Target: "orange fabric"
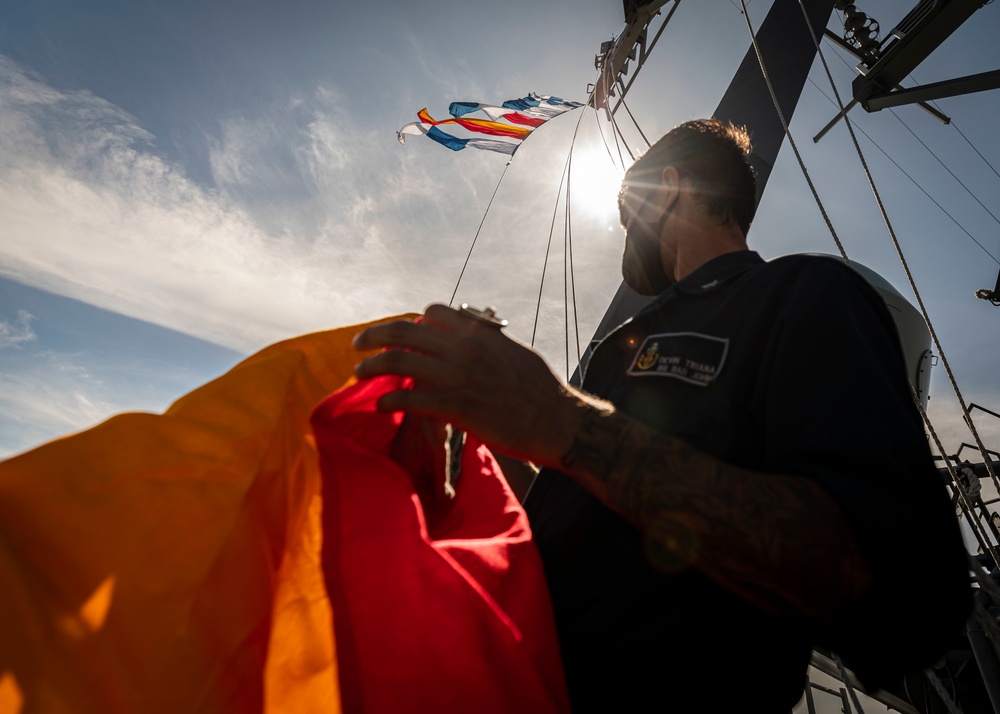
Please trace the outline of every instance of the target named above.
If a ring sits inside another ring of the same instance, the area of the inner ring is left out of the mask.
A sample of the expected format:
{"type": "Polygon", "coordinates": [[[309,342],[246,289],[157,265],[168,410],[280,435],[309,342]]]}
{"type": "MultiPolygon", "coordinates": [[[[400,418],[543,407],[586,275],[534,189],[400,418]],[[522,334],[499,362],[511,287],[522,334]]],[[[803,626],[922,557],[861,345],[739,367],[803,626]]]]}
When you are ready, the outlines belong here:
{"type": "Polygon", "coordinates": [[[162,415],[124,413],[82,433],[60,439],[0,463],[0,712],[89,713],[339,712],[340,704],[330,607],[320,566],[320,477],[308,419],[315,403],[350,380],[352,367],[359,357],[349,346],[357,327],[348,327],[280,342],[254,355],[223,376],[181,398],[162,415]]]}

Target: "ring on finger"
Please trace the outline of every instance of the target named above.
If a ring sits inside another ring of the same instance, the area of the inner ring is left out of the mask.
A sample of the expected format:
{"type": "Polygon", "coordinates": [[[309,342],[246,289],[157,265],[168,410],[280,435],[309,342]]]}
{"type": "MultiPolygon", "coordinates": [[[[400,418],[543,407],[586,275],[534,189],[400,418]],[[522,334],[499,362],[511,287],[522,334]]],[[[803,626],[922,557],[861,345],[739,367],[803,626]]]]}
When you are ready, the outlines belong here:
{"type": "Polygon", "coordinates": [[[508,321],[497,316],[495,308],[488,306],[482,310],[475,308],[463,303],[460,308],[459,312],[472,318],[489,325],[497,329],[502,329],[508,325],[508,321]]]}

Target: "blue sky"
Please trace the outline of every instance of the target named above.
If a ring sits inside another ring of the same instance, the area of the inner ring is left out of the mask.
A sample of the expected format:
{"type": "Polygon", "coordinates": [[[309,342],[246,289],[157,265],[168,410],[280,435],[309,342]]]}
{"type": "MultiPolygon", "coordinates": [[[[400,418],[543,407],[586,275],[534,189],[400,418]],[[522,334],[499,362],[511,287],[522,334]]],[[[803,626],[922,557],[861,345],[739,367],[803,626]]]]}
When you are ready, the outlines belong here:
{"type": "MultiPolygon", "coordinates": [[[[554,0],[492,4],[448,2],[321,3],[216,0],[212,2],[13,0],[0,21],[0,455],[16,452],[126,409],[158,410],[260,347],[295,334],[415,310],[450,297],[474,234],[506,161],[504,156],[468,150],[456,154],[416,137],[400,147],[394,133],[425,106],[438,117],[456,100],[496,103],[534,91],[584,101],[598,45],[622,30],[621,4],[614,0],[554,0]]],[[[863,148],[966,399],[1000,412],[1000,389],[995,367],[1000,310],[971,296],[975,289],[995,285],[1000,250],[1000,178],[957,133],[957,126],[995,167],[1000,167],[1000,144],[993,128],[1000,106],[1000,91],[939,101],[955,124],[945,127],[914,107],[851,117],[901,168],[862,134],[863,148]],[[958,225],[905,177],[903,169],[957,219],[958,225]],[[958,179],[947,173],[921,142],[937,153],[958,179]]],[[[530,340],[549,226],[578,111],[547,123],[518,151],[501,186],[458,294],[458,302],[496,305],[520,339],[530,340]]],[[[629,95],[629,107],[647,136],[656,137],[679,121],[712,113],[750,41],[736,1],[684,1],[629,95]]],[[[821,197],[851,256],[881,273],[909,297],[909,290],[843,125],[815,146],[810,138],[835,113],[825,75],[817,62],[791,128],[821,197]]],[[[597,116],[583,115],[574,155],[573,246],[581,339],[586,342],[618,285],[621,238],[613,205],[618,168],[604,149],[597,116]]],[[[785,146],[749,239],[766,258],[790,252],[836,250],[791,153],[785,146]]],[[[914,73],[921,83],[1000,68],[1000,7],[987,6],[914,73]]],[[[561,230],[557,232],[544,294],[537,344],[561,372],[565,370],[561,230]]],[[[950,390],[940,366],[933,374],[931,407],[951,451],[968,438],[957,422],[950,390]]],[[[913,2],[859,0],[887,33],[913,2]]],[[[847,93],[854,65],[827,44],[825,53],[842,95],[847,93]]],[[[749,15],[759,25],[771,3],[752,0],[749,15]]],[[[630,145],[642,146],[638,133],[625,126],[630,145]]],[[[976,418],[996,438],[1000,430],[976,418]]]]}

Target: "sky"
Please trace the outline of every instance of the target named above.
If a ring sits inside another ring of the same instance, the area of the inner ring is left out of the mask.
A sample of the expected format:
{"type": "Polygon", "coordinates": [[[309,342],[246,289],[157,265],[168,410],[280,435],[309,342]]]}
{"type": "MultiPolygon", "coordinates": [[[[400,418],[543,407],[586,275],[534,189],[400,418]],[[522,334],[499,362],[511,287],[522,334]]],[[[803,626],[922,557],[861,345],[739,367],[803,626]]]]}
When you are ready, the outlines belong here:
{"type": "MultiPolygon", "coordinates": [[[[496,306],[516,338],[534,342],[561,375],[573,370],[577,347],[567,347],[566,322],[586,345],[620,281],[621,235],[614,197],[627,153],[614,146],[609,125],[591,110],[562,115],[534,132],[504,171],[507,157],[468,149],[455,153],[419,136],[400,146],[395,133],[423,107],[440,119],[451,101],[498,103],[534,92],[585,101],[599,44],[624,29],[617,0],[512,0],[503,5],[446,1],[365,3],[247,0],[10,0],[0,19],[0,456],[10,455],[126,410],[160,411],[178,397],[270,343],[299,334],[411,311],[451,299],[477,227],[483,226],[454,302],[496,306]],[[564,203],[558,202],[560,179],[571,146],[572,287],[564,284],[564,203]],[[551,225],[556,225],[543,288],[541,283],[551,225]],[[575,295],[576,312],[564,313],[565,293],[575,295]]],[[[946,127],[915,106],[870,114],[853,110],[860,144],[964,399],[1000,413],[1000,383],[995,368],[1000,309],[972,296],[976,289],[994,287],[1000,265],[1000,142],[994,134],[1000,91],[939,100],[954,122],[946,127]]],[[[628,107],[645,136],[654,139],[680,121],[712,113],[750,42],[738,0],[684,1],[628,94],[628,107]]],[[[816,62],[790,129],[819,195],[851,258],[877,271],[915,302],[843,122],[818,144],[811,138],[836,112],[826,74],[816,62]]],[[[750,245],[764,256],[838,250],[786,142],[750,234],[750,245]]],[[[1000,4],[990,4],[950,38],[913,75],[923,84],[1000,68],[1000,4]]],[[[930,412],[949,452],[969,441],[942,363],[933,369],[930,412]]],[[[884,36],[912,6],[911,1],[860,0],[858,7],[879,20],[884,36]]],[[[824,52],[840,93],[847,96],[856,62],[825,42],[824,52]]],[[[994,450],[1000,448],[1000,420],[980,412],[975,419],[994,450]]],[[[633,153],[646,146],[626,114],[618,120],[633,153]]],[[[749,18],[759,26],[771,3],[751,0],[749,18]]]]}

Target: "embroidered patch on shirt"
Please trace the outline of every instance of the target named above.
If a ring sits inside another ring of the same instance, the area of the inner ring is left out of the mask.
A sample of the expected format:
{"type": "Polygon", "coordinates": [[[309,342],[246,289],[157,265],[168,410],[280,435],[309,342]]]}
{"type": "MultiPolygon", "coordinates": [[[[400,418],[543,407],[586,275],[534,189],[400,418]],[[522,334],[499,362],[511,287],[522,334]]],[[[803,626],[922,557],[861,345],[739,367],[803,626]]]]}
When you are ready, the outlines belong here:
{"type": "Polygon", "coordinates": [[[681,333],[666,333],[647,336],[626,373],[632,376],[672,377],[690,383],[707,387],[721,372],[728,350],[729,340],[697,333],[685,332],[681,333]]]}

